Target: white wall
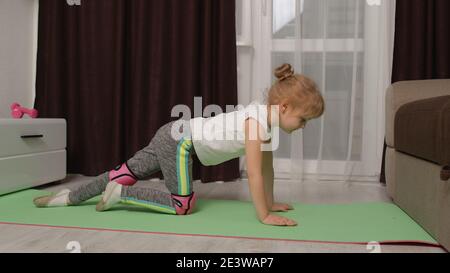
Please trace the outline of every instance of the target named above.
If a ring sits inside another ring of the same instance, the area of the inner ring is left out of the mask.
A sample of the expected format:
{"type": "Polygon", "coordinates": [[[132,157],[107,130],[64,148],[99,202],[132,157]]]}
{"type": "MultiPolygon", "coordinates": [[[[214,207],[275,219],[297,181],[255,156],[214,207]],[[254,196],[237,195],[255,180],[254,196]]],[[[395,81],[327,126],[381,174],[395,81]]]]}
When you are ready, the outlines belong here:
{"type": "Polygon", "coordinates": [[[32,107],[34,102],[35,92],[36,50],[37,52],[37,28],[38,6],[38,0],[0,0],[0,118],[10,118],[10,103],[17,102],[26,107],[32,107]]]}

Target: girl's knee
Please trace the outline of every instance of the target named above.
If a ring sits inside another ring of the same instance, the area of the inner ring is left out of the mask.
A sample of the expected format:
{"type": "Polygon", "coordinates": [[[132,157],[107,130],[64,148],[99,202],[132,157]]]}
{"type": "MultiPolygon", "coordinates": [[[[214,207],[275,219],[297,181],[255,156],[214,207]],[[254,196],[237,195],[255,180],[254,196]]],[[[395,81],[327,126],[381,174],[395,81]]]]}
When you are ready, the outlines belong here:
{"type": "Polygon", "coordinates": [[[127,163],[118,166],[113,170],[109,172],[109,180],[117,182],[119,184],[126,186],[132,186],[137,183],[138,179],[137,178],[128,167],[127,163]]]}

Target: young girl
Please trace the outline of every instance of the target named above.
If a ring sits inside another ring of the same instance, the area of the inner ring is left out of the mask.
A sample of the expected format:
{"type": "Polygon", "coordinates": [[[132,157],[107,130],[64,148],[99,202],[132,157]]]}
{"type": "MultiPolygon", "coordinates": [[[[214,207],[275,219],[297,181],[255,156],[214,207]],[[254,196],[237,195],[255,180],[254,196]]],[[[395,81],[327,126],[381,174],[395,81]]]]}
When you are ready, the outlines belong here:
{"type": "Polygon", "coordinates": [[[71,206],[79,204],[104,192],[101,200],[97,205],[97,211],[106,211],[116,204],[120,203],[138,206],[173,215],[187,215],[192,213],[195,207],[196,196],[193,190],[192,177],[192,157],[195,153],[203,165],[208,166],[216,165],[241,156],[246,156],[249,187],[258,218],[263,224],[281,226],[296,226],[297,222],[270,212],[283,212],[294,209],[289,205],[275,203],[273,195],[273,156],[271,151],[263,151],[262,146],[271,144],[273,127],[278,127],[288,133],[304,128],[307,122],[322,115],[325,107],[323,98],[314,82],[305,76],[295,74],[290,64],[285,64],[274,71],[278,81],[273,85],[268,94],[267,103],[263,104],[256,101],[243,109],[209,118],[194,118],[183,124],[182,139],[174,139],[173,128],[176,122],[170,122],[159,129],[147,147],[137,153],[125,163],[96,177],[93,181],[74,190],[65,190],[53,195],[36,198],[34,202],[37,207],[71,206]],[[162,171],[165,183],[169,193],[133,186],[139,180],[145,180],[158,171],[162,171]]]}

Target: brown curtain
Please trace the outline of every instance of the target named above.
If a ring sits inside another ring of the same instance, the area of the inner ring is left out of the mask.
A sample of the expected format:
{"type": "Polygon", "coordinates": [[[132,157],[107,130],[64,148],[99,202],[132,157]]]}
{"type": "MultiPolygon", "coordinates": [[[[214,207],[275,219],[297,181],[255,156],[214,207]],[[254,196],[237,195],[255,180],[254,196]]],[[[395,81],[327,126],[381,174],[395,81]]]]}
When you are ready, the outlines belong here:
{"type": "MultiPolygon", "coordinates": [[[[82,1],[80,6],[69,6],[64,0],[39,0],[38,54],[35,108],[39,110],[42,118],[65,118],[67,122],[68,172],[92,176],[108,170],[130,158],[133,154],[147,145],[160,126],[178,117],[171,117],[172,106],[183,104],[193,109],[195,97],[203,97],[203,108],[208,104],[227,105],[237,105],[237,75],[235,17],[235,0],[100,0],[82,1]]],[[[204,167],[194,157],[194,178],[204,182],[233,180],[240,177],[238,159],[213,167],[204,167]]],[[[161,172],[153,177],[162,177],[161,172]]]]}
{"type": "MultiPolygon", "coordinates": [[[[450,0],[397,0],[395,34],[394,57],[392,83],[400,81],[450,78],[450,0]]],[[[386,142],[384,148],[383,160],[381,174],[381,182],[385,183],[385,162],[386,142]]]]}

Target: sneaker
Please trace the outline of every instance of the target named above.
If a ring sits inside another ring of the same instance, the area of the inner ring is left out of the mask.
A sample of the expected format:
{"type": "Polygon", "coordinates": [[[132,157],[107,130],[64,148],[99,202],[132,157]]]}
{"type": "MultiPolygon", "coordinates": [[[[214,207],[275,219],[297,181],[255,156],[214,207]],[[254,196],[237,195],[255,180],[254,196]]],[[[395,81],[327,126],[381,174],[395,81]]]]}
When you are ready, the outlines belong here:
{"type": "Polygon", "coordinates": [[[112,181],[110,182],[109,182],[102,197],[101,201],[97,204],[96,209],[99,212],[108,210],[121,201],[121,197],[122,185],[117,183],[113,181],[112,181]]]}
{"type": "Polygon", "coordinates": [[[65,189],[57,193],[47,196],[38,197],[33,200],[34,205],[39,208],[50,207],[58,207],[69,206],[69,197],[70,191],[69,189],[65,189]]]}

